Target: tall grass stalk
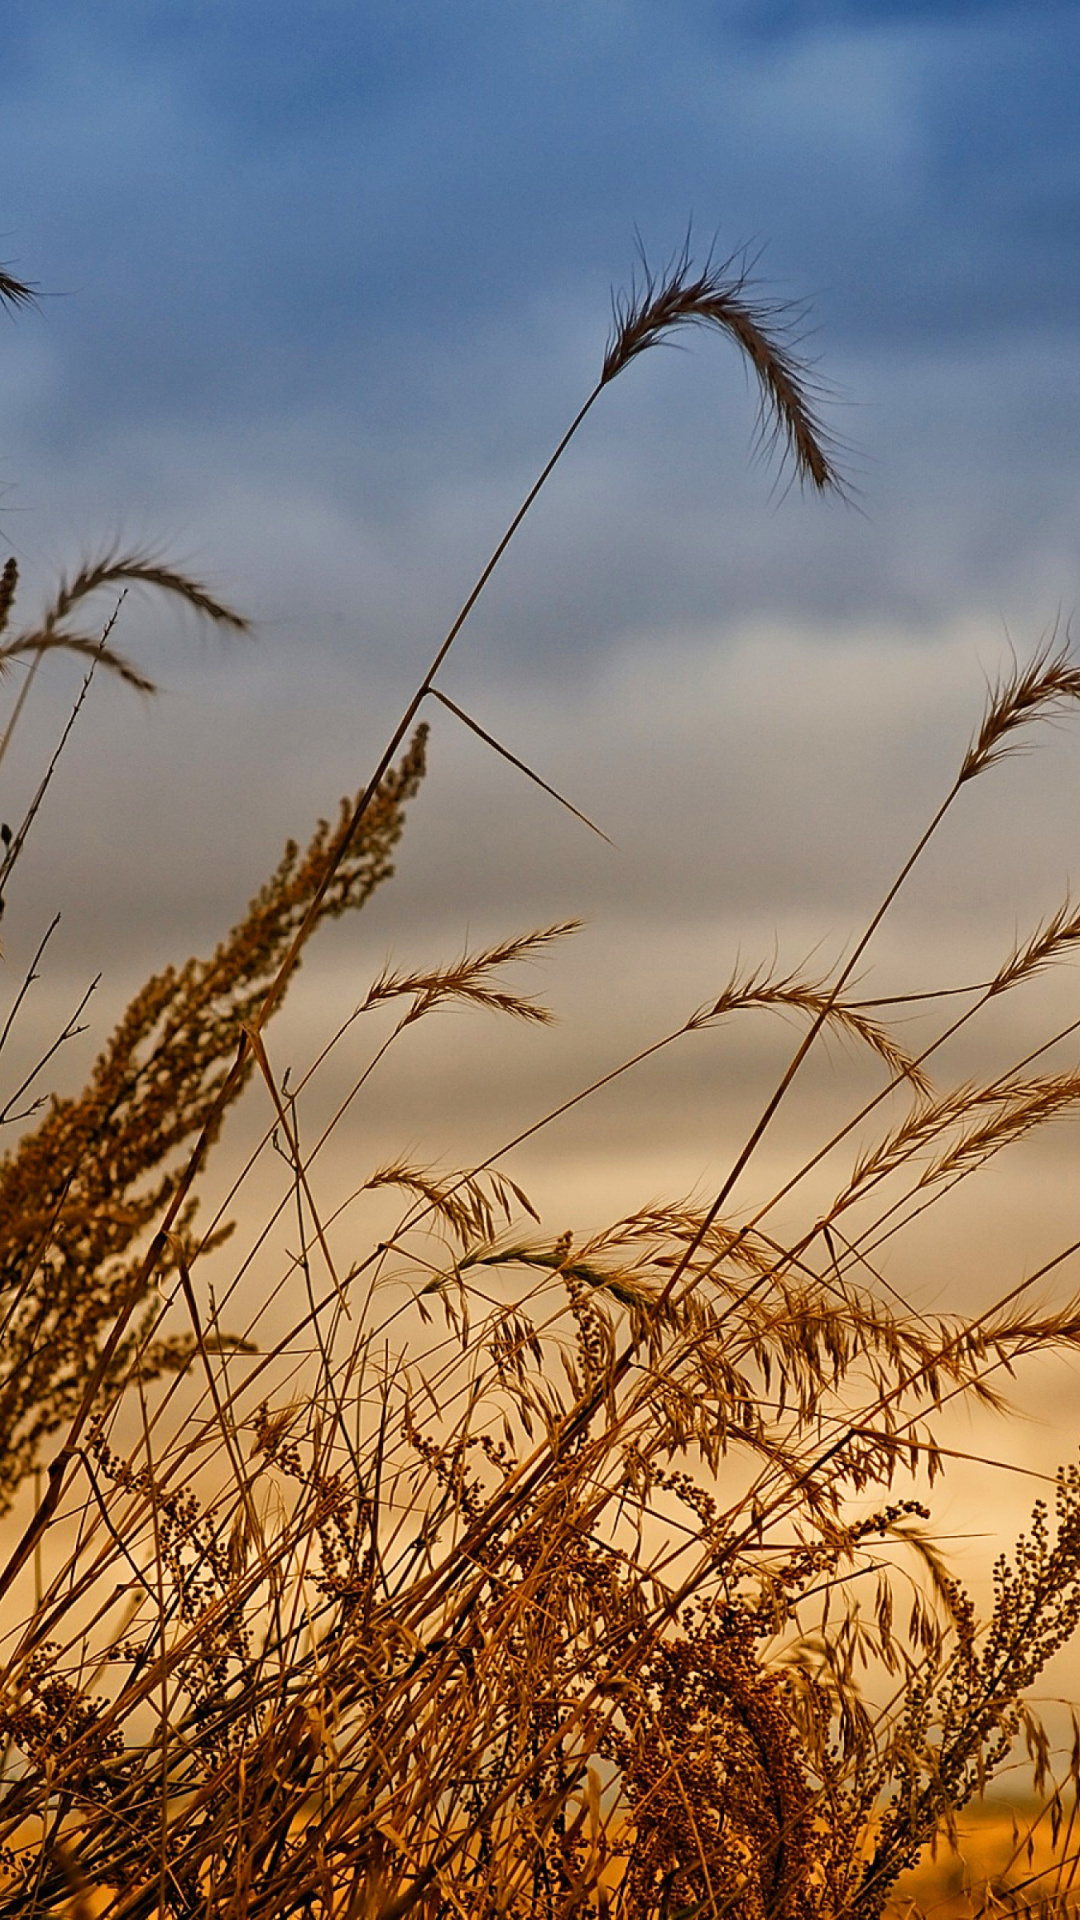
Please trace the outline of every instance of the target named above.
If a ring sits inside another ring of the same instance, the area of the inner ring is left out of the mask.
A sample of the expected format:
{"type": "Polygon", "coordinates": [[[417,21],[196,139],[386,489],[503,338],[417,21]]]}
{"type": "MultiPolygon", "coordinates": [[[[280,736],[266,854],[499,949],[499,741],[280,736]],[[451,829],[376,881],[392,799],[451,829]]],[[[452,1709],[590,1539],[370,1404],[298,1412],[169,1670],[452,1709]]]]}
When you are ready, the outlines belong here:
{"type": "MultiPolygon", "coordinates": [[[[278,1075],[267,1032],[313,934],[391,877],[393,850],[424,775],[429,699],[514,759],[436,684],[443,664],[510,541],[606,387],[649,349],[687,328],[719,330],[746,356],[758,380],[763,422],[810,488],[837,492],[840,478],[783,313],[759,301],[737,260],[695,269],[687,251],[619,298],[601,371],[433,655],[368,783],[283,860],[215,953],[153,977],[129,1008],[83,1092],[34,1114],[0,1170],[0,1497],[22,1526],[0,1575],[5,1610],[0,1641],[0,1914],[151,1916],[559,1917],[876,1920],[924,1849],[955,1832],[959,1812],[1024,1751],[1058,1847],[1038,1893],[1054,1909],[1070,1907],[1080,1752],[1057,1756],[1026,1695],[1080,1621],[1080,1473],[1066,1467],[1012,1558],[999,1562],[990,1617],[982,1622],[936,1546],[923,1494],[951,1459],[938,1419],[957,1398],[999,1409],[1001,1377],[1027,1356],[1080,1345],[1080,1301],[1036,1298],[1080,1240],[972,1318],[918,1315],[869,1277],[876,1251],[1008,1147],[1080,1106],[1080,1075],[1041,1064],[1056,1036],[990,1079],[940,1087],[932,1077],[946,1040],[1080,944],[1080,914],[1065,902],[965,995],[921,982],[889,1002],[850,991],[876,932],[961,791],[1080,698],[1080,671],[1055,641],[1003,678],[926,830],[834,974],[744,970],[682,1023],[565,1098],[482,1163],[441,1171],[404,1156],[366,1166],[348,1203],[326,1211],[319,1164],[413,1029],[447,1006],[543,1027],[547,1009],[516,986],[516,970],[574,932],[568,919],[422,969],[381,972],[295,1084],[278,1075]],[[666,1047],[764,1008],[801,1019],[805,1030],[709,1204],[651,1203],[587,1234],[550,1233],[503,1163],[510,1149],[666,1047]],[[766,1205],[739,1206],[738,1187],[809,1053],[826,1034],[844,1035],[881,1074],[880,1092],[823,1140],[808,1138],[766,1205]],[[217,1213],[199,1219],[199,1182],[245,1086],[264,1126],[217,1213]],[[367,1061],[317,1138],[307,1138],[307,1101],[329,1062],[367,1032],[367,1061]],[[829,1205],[807,1199],[809,1176],[857,1134],[850,1170],[829,1205]],[[915,1054],[884,1017],[913,997],[940,1024],[915,1054]],[[281,1170],[280,1196],[269,1218],[244,1209],[253,1170],[269,1161],[281,1170]],[[245,1251],[225,1255],[235,1210],[245,1251]]],[[[244,624],[202,587],[143,555],[86,565],[0,662],[66,650],[145,689],[140,669],[73,618],[91,594],[138,584],[179,597],[221,626],[244,624]]],[[[0,588],[4,624],[18,583],[10,566],[0,588]]]]}

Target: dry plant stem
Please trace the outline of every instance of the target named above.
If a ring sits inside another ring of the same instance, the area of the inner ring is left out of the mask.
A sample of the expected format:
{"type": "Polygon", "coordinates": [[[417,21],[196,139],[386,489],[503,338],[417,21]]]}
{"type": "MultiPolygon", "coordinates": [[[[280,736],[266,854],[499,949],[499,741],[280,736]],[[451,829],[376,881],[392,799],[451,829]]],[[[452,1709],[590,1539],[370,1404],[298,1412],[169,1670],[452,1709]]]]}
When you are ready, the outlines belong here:
{"type": "MultiPolygon", "coordinates": [[[[313,1224],[315,1238],[334,1289],[335,1310],[347,1319],[351,1318],[346,1295],[336,1269],[321,1216],[310,1188],[308,1173],[310,1162],[301,1152],[294,1095],[286,1109],[272,1072],[261,1036],[252,1035],[252,1044],[279,1116],[279,1124],[289,1147],[287,1157],[293,1173],[299,1242],[297,1263],[303,1270],[309,1310],[307,1318],[318,1348],[323,1380],[331,1398],[334,1422],[357,1481],[361,1479],[360,1464],[348,1430],[343,1402],[336,1388],[330,1357],[334,1334],[332,1327],[329,1342],[323,1334],[320,1308],[316,1303],[309,1265],[303,1205],[306,1198],[313,1224]]],[[[245,1390],[250,1391],[250,1381],[245,1381],[245,1390]]]]}
{"type": "Polygon", "coordinates": [[[253,1538],[257,1538],[261,1529],[252,1503],[248,1479],[236,1447],[235,1433],[219,1394],[216,1375],[209,1354],[182,1242],[172,1236],[171,1249],[176,1259],[179,1281],[194,1333],[201,1365],[214,1408],[218,1431],[222,1437],[253,1538]]]}
{"type": "MultiPolygon", "coordinates": [[[[13,837],[0,866],[0,902],[3,901],[6,884],[26,842],[28,834],[45,796],[65,747],[84,704],[94,677],[97,660],[92,659],[65,726],[42,779],[20,826],[13,837]]],[[[126,595],[122,592],[113,611],[103,630],[98,651],[103,651],[119,616],[126,595]]]]}
{"type": "Polygon", "coordinates": [[[17,728],[44,655],[41,651],[37,651],[31,660],[7,725],[0,739],[0,766],[6,756],[7,750],[17,728]]]}
{"type": "MultiPolygon", "coordinates": [[[[159,1714],[161,1751],[159,1904],[162,1916],[167,1912],[169,1799],[168,1790],[169,1743],[169,1703],[167,1670],[162,1662],[159,1714]]],[[[151,1489],[150,1508],[156,1581],[156,1601],[159,1619],[166,1619],[165,1573],[158,1503],[153,1491],[155,1482],[154,1461],[149,1419],[141,1370],[136,1362],[136,1376],[148,1472],[151,1489]]]]}
{"type": "Polygon", "coordinates": [[[430,693],[486,744],[566,809],[569,813],[605,841],[609,846],[613,844],[608,835],[524,762],[502,745],[440,689],[431,686],[430,693]]]}
{"type": "MultiPolygon", "coordinates": [[[[530,508],[570,444],[602,390],[598,384],[581,407],[523,501],[483,569],[437,651],[421,683],[410,700],[364,792],[360,796],[342,844],[341,853],[366,814],[395,757],[409,733],[425,699],[433,689],[433,681],[475,605],[530,508]]],[[[277,1004],[317,915],[319,906],[332,880],[340,853],[328,865],[307,914],[257,1016],[256,1029],[261,1031],[277,1004]]],[[[241,1042],[241,1055],[249,1043],[241,1042]]]]}
{"type": "Polygon", "coordinates": [[[0,1034],[0,1052],[2,1052],[27,993],[39,977],[37,970],[52,937],[60,923],[61,916],[58,911],[54,916],[41,940],[23,980],[0,1034]]]}
{"type": "Polygon", "coordinates": [[[289,1144],[297,1180],[306,1198],[323,1258],[340,1306],[348,1318],[349,1312],[347,1302],[308,1181],[305,1164],[300,1154],[291,1123],[272,1071],[261,1034],[255,1027],[245,1027],[245,1033],[276,1110],[278,1122],[289,1144]]]}
{"type": "Polygon", "coordinates": [[[18,1114],[10,1111],[29,1089],[48,1063],[66,1043],[86,1031],[86,1027],[79,1024],[80,1018],[100,983],[101,976],[97,975],[84,991],[73,1013],[58,1036],[40,1057],[0,1110],[0,1125],[17,1123],[29,1117],[39,1109],[43,1102],[44,1096],[32,1101],[31,1106],[18,1114]]]}
{"type": "MultiPolygon", "coordinates": [[[[616,329],[598,382],[584,402],[523,501],[470,592],[403,715],[314,894],[307,913],[252,1025],[260,1032],[280,1000],[348,842],[363,819],[461,629],[530,508],[605,387],[631,360],[677,327],[705,324],[732,335],[750,358],[761,383],[762,403],[787,439],[798,471],[822,491],[839,484],[818,426],[800,389],[797,366],[765,331],[766,314],[755,310],[745,299],[746,273],[730,277],[731,260],[715,271],[711,263],[694,279],[687,249],[659,285],[646,270],[642,289],[633,291],[621,309],[616,306],[616,329]]],[[[246,1033],[239,1042],[236,1058],[192,1153],[158,1233],[147,1254],[140,1280],[143,1285],[159,1263],[167,1239],[186,1201],[216,1127],[244,1071],[251,1041],[246,1033]]],[[[115,1324],[73,1429],[76,1440],[129,1320],[137,1294],[137,1285],[115,1324]]],[[[51,1479],[43,1525],[54,1508],[60,1483],[51,1479]]],[[[0,1578],[0,1598],[12,1576],[11,1563],[0,1578]]],[[[25,1552],[21,1542],[15,1559],[25,1552]]]]}
{"type": "MultiPolygon", "coordinates": [[[[705,1217],[696,1240],[688,1246],[666,1285],[661,1305],[671,1298],[710,1228],[714,1224],[779,1108],[805,1059],[827,1023],[829,1008],[825,1007],[814,1019],[738,1156],[705,1217]]],[[[901,889],[959,793],[963,780],[962,774],[956,780],[893,882],[839,974],[829,997],[829,1005],[839,997],[901,889]]]]}

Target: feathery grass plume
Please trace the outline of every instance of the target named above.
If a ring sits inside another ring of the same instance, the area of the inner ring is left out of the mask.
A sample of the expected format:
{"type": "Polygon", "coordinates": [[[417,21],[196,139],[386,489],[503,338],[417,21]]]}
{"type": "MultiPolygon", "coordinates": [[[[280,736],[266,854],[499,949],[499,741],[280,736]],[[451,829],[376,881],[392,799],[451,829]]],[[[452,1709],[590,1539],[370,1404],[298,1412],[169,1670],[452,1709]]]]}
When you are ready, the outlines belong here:
{"type": "Polygon", "coordinates": [[[1025,667],[1014,661],[1012,668],[989,693],[984,718],[964,758],[958,780],[962,784],[1023,747],[1014,735],[1034,720],[1052,718],[1080,700],[1080,669],[1071,664],[1071,643],[1068,634],[1063,644],[1055,648],[1053,633],[1025,667]]]}
{"type": "MultiPolygon", "coordinates": [[[[492,1171],[474,1175],[464,1173],[437,1178],[428,1170],[399,1163],[380,1168],[368,1178],[362,1190],[372,1191],[380,1187],[396,1187],[416,1193],[462,1245],[474,1244],[478,1240],[492,1240],[501,1226],[509,1223],[519,1208],[537,1218],[523,1190],[505,1174],[492,1171]]],[[[400,1242],[404,1229],[398,1228],[394,1241],[400,1242]]]]}
{"type": "Polygon", "coordinates": [[[1080,1101],[1080,1071],[1066,1074],[1010,1081],[1002,1088],[1001,1105],[984,1119],[965,1125],[959,1138],[944,1149],[919,1176],[916,1188],[921,1189],[964,1169],[983,1164],[988,1158],[1038,1127],[1068,1115],[1080,1101]]]}
{"type": "MultiPolygon", "coordinates": [[[[0,1505],[8,1505],[18,1484],[34,1464],[44,1440],[69,1418],[95,1362],[102,1338],[140,1265],[144,1236],[176,1187],[176,1154],[200,1132],[215,1107],[241,1031],[259,1004],[324,872],[328,854],[347,830],[352,804],[343,800],[337,825],[320,822],[305,852],[290,841],[274,874],[251,902],[248,913],[212,956],[153,976],[129,1006],[81,1098],[55,1099],[47,1116],[0,1165],[0,1505]]],[[[386,779],[362,830],[353,836],[320,908],[320,921],[356,910],[393,874],[392,851],[403,829],[405,808],[423,777],[426,739],[422,728],[396,771],[386,779]]],[[[126,1378],[137,1343],[134,1334],[116,1356],[111,1378],[126,1378]]],[[[191,1244],[196,1206],[189,1204],[180,1226],[181,1244],[191,1244]]]]}
{"type": "MultiPolygon", "coordinates": [[[[915,1003],[924,1005],[958,995],[972,1000],[967,1009],[936,1035],[912,1064],[920,1078],[925,1077],[925,1063],[981,1014],[990,1000],[1013,988],[1066,954],[1080,936],[1080,917],[1068,898],[1025,942],[1016,944],[991,980],[972,983],[943,990],[889,996],[851,1003],[857,1013],[876,1006],[898,1007],[915,1003]]],[[[756,1214],[754,1224],[763,1218],[874,1113],[891,1090],[891,1086],[869,1100],[813,1152],[756,1214]]],[[[935,1121],[931,1116],[929,1131],[934,1131],[958,1100],[966,1099],[966,1091],[955,1090],[945,1097],[945,1108],[935,1121]]],[[[1023,1063],[1024,1067],[1048,1049],[1053,1041],[1047,1041],[1023,1063]]],[[[918,1106],[901,1127],[922,1123],[918,1106]]],[[[864,1157],[860,1157],[853,1185],[859,1185],[864,1157]]],[[[1055,1040],[1067,1038],[1073,1031],[1071,1023],[1055,1040]]],[[[804,1251],[809,1239],[796,1249],[795,1258],[804,1251]]],[[[932,1090],[928,1081],[924,1090],[928,1098],[932,1090]]],[[[869,1151],[877,1154],[884,1143],[869,1151]]]]}
{"type": "Polygon", "coordinates": [[[755,370],[761,393],[759,425],[767,442],[780,441],[792,458],[797,475],[822,492],[843,490],[830,440],[813,410],[805,368],[790,337],[792,320],[801,316],[787,304],[756,298],[745,254],[733,254],[718,264],[709,257],[702,268],[695,269],[687,242],[662,273],[654,272],[642,256],[640,273],[626,293],[613,296],[613,324],[601,375],[601,387],[615,378],[633,359],[687,327],[712,327],[734,339],[755,370]]]}
{"type": "Polygon", "coordinates": [[[1080,910],[1069,897],[1022,945],[1017,945],[999,968],[986,990],[993,997],[1008,990],[1020,980],[1033,976],[1080,942],[1080,910]]]}
{"type": "Polygon", "coordinates": [[[883,1060],[896,1080],[907,1080],[921,1096],[929,1096],[932,1085],[920,1062],[912,1058],[882,1023],[872,1018],[859,1008],[838,998],[826,980],[803,979],[793,973],[778,978],[762,966],[745,976],[735,973],[715,1002],[699,1010],[688,1024],[688,1031],[703,1029],[731,1012],[756,1006],[790,1007],[820,1019],[864,1043],[883,1060]]]}
{"type": "Polygon", "coordinates": [[[402,1019],[401,1025],[409,1025],[442,1003],[457,1000],[509,1014],[528,1023],[550,1024],[553,1014],[529,997],[512,994],[493,984],[491,977],[509,965],[531,958],[551,943],[579,930],[581,922],[568,920],[496,944],[474,954],[465,954],[455,963],[440,970],[397,973],[387,969],[371,986],[362,1005],[365,1011],[396,998],[407,997],[414,1002],[402,1019]]]}
{"type": "Polygon", "coordinates": [[[674,1244],[687,1244],[699,1238],[704,1257],[717,1255],[755,1274],[772,1273],[776,1263],[776,1250],[759,1235],[737,1229],[718,1219],[705,1225],[703,1210],[688,1201],[666,1203],[655,1203],[638,1209],[592,1236],[586,1244],[590,1250],[639,1245],[642,1259],[654,1258],[660,1266],[670,1257],[665,1249],[674,1244]],[[650,1249],[664,1249],[651,1254],[650,1249]]]}
{"type": "Polygon", "coordinates": [[[1008,1075],[982,1088],[966,1083],[913,1110],[890,1135],[860,1155],[848,1183],[828,1216],[830,1220],[872,1185],[876,1185],[937,1145],[939,1151],[916,1177],[915,1190],[933,1184],[964,1167],[978,1163],[1037,1127],[1066,1115],[1080,1097],[1080,1073],[1030,1078],[1008,1075]]]}
{"type": "MultiPolygon", "coordinates": [[[[66,623],[92,596],[106,589],[143,585],[174,597],[209,622],[237,633],[250,632],[250,622],[212,595],[197,580],[147,554],[118,552],[113,548],[94,561],[85,563],[69,581],[62,578],[55,594],[39,624],[25,630],[0,647],[0,674],[16,659],[40,657],[56,650],[94,659],[142,693],[153,693],[157,687],[127,656],[102,643],[101,636],[72,630],[66,623]]],[[[14,562],[8,562],[11,571],[8,609],[17,583],[14,562]]],[[[9,579],[5,568],[4,585],[9,579]]]]}
{"type": "Polygon", "coordinates": [[[552,1273],[565,1286],[576,1284],[608,1293],[623,1306],[648,1309],[655,1303],[656,1291],[648,1292],[633,1272],[602,1264],[585,1256],[572,1254],[570,1243],[560,1241],[545,1245],[515,1240],[492,1246],[480,1246],[463,1255],[456,1264],[455,1272],[458,1276],[481,1267],[498,1268],[518,1265],[552,1273]]]}

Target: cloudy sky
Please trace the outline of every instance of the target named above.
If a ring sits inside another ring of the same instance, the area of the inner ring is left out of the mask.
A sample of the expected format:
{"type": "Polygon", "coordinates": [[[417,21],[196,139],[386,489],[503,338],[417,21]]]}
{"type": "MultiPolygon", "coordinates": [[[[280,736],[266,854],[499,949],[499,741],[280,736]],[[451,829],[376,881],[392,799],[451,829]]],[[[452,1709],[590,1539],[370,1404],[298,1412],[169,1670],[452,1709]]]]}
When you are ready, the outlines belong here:
{"type": "MultiPolygon", "coordinates": [[[[946,787],[1010,641],[1023,656],[1080,598],[1080,103],[1080,17],[1067,0],[663,0],[350,0],[9,2],[4,33],[0,258],[42,290],[37,309],[0,323],[0,537],[22,566],[21,611],[29,619],[59,572],[116,538],[180,560],[255,620],[255,639],[226,643],[132,601],[117,636],[167,690],[151,704],[115,684],[95,686],[7,905],[5,960],[13,982],[55,908],[65,915],[36,1004],[43,1025],[102,967],[91,1049],[147,970],[215,941],[292,834],[360,783],[492,544],[598,373],[614,290],[627,285],[639,246],[660,267],[689,236],[699,254],[747,249],[768,297],[794,301],[850,484],[850,503],[803,496],[754,446],[755,397],[731,346],[703,337],[641,359],[604,395],[472,618],[442,679],[447,691],[604,826],[613,852],[440,714],[395,883],[307,969],[276,1046],[297,1061],[384,961],[429,958],[568,914],[589,924],[563,958],[530,977],[563,1016],[554,1040],[451,1020],[401,1067],[340,1149],[345,1159],[395,1148],[451,1164],[481,1153],[715,995],[736,962],[828,968],[849,946],[946,787]]],[[[1080,739],[1067,727],[966,798],[869,955],[873,993],[976,980],[1075,878],[1080,739]]],[[[791,1043],[792,1029],[755,1022],[683,1047],[537,1143],[518,1165],[560,1228],[651,1197],[714,1190],[791,1043]]],[[[923,1305],[973,1303],[1070,1233],[1076,1134],[1063,1129],[917,1245],[901,1276],[923,1305]]],[[[819,1127],[874,1077],[830,1049],[751,1170],[742,1201],[760,1199],[819,1127]]],[[[19,816],[79,681],[70,662],[43,671],[2,774],[4,815],[19,816]]],[[[1070,1012],[1068,969],[996,1031],[942,1065],[945,1076],[998,1071],[1070,1012]]]]}

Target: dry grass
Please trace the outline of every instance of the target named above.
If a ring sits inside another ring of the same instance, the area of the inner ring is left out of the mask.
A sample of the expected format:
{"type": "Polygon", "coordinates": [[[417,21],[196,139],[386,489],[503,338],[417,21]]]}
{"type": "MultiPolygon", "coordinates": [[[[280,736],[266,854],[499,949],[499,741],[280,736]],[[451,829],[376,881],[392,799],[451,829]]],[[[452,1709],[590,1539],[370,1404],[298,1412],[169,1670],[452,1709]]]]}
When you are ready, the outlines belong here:
{"type": "MultiPolygon", "coordinates": [[[[36,663],[43,654],[58,651],[72,653],[97,662],[143,693],[156,692],[155,684],[125,656],[103,643],[101,632],[86,633],[71,629],[70,620],[95,595],[134,585],[148,587],[175,598],[200,616],[234,632],[248,632],[250,623],[209,594],[198,582],[146,554],[109,552],[94,562],[85,563],[70,581],[62,580],[41,621],[0,646],[0,673],[5,672],[13,660],[29,658],[36,663]]],[[[6,627],[18,581],[15,560],[8,560],[0,586],[0,635],[6,627]]]]}
{"type": "MultiPolygon", "coordinates": [[[[749,1920],[870,1920],[912,1893],[902,1879],[930,1843],[958,1841],[961,1812],[1026,1751],[1054,1844],[1031,1887],[1054,1910],[1070,1906],[1079,1752],[1055,1754],[1024,1696],[1080,1621],[1080,1475],[1070,1467],[997,1577],[991,1617],[981,1623],[936,1546],[911,1476],[930,1484],[949,1463],[936,1418],[957,1396],[999,1405],[998,1378],[1030,1353],[1080,1345],[1080,1301],[1039,1306],[1036,1291],[1076,1248],[1066,1249],[974,1320],[914,1315],[870,1282],[870,1255],[930,1203],[1077,1102],[1078,1074],[1032,1072],[1033,1055],[981,1086],[932,1082],[946,1040],[1073,948],[1080,927],[1067,903],[970,990],[958,1017],[930,982],[911,987],[942,1021],[917,1056],[849,985],[876,929],[961,789],[1080,698],[1080,674],[1052,647],[1001,682],[946,798],[834,978],[753,971],[528,1129],[535,1132],[640,1061],[705,1026],[770,1009],[806,1026],[711,1206],[651,1203],[585,1238],[548,1231],[499,1159],[447,1173],[411,1160],[358,1167],[355,1194],[333,1214],[323,1209],[319,1157],[412,1029],[450,1005],[480,1019],[545,1022],[514,972],[573,929],[563,922],[420,971],[381,974],[295,1085],[278,1076],[266,1032],[315,930],[381,885],[424,769],[424,729],[405,742],[477,595],[598,393],[648,347],[686,325],[720,326],[748,356],[796,468],[821,488],[837,479],[792,356],[731,267],[695,274],[686,255],[621,301],[601,380],[527,497],[405,711],[368,786],[284,860],[216,953],[152,979],[130,1008],[83,1094],[34,1117],[0,1171],[1,1485],[24,1525],[0,1578],[6,1609],[0,1646],[0,1914],[182,1915],[655,1920],[734,1914],[749,1920]],[[881,1090],[826,1141],[810,1140],[771,1200],[749,1218],[731,1198],[811,1048],[829,1033],[866,1052],[881,1090]],[[201,1220],[197,1185],[229,1109],[247,1086],[265,1129],[221,1211],[201,1220]],[[832,1203],[781,1235],[810,1173],[876,1116],[880,1128],[832,1203]],[[305,1101],[345,1036],[371,1038],[349,1095],[312,1140],[305,1101]],[[268,1159],[282,1171],[272,1217],[244,1215],[245,1182],[268,1159]]],[[[65,644],[140,684],[139,671],[68,622],[90,593],[136,580],[233,626],[242,624],[195,583],[136,555],[83,569],[11,652],[38,658],[65,644]]],[[[976,1912],[1007,1898],[998,1865],[968,1896],[976,1912]]]]}
{"type": "Polygon", "coordinates": [[[822,492],[843,490],[831,442],[813,405],[806,366],[799,358],[797,337],[791,335],[801,316],[787,304],[755,296],[752,274],[745,255],[732,255],[718,264],[710,257],[700,269],[695,268],[688,241],[662,273],[655,273],[643,257],[639,277],[628,293],[614,298],[612,331],[602,370],[601,386],[613,380],[636,358],[658,344],[669,344],[680,331],[695,328],[714,329],[734,341],[757,376],[760,394],[758,424],[767,445],[781,444],[790,456],[796,475],[822,492]]]}

